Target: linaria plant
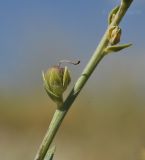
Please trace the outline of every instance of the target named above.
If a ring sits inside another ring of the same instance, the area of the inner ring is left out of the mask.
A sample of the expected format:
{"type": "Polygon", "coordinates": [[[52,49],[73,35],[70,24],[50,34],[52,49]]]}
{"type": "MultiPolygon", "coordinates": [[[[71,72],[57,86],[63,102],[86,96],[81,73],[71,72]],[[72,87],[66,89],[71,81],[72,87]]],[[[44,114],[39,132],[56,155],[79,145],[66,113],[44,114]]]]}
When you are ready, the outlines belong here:
{"type": "Polygon", "coordinates": [[[50,68],[48,70],[46,73],[42,73],[44,85],[44,87],[48,95],[56,104],[57,105],[56,110],[53,117],[45,136],[36,155],[35,160],[52,160],[55,150],[55,146],[54,146],[50,148],[50,146],[61,124],[69,109],[84,86],[96,67],[99,63],[104,57],[105,56],[111,53],[117,52],[121,50],[131,46],[131,44],[119,44],[122,34],[121,28],[119,26],[120,21],[121,21],[131,4],[133,0],[121,0],[121,3],[111,11],[108,17],[108,27],[94,53],[88,62],[82,73],[76,82],[70,93],[67,98],[63,101],[63,94],[69,84],[71,80],[70,74],[67,67],[64,67],[64,68],[60,66],[62,62],[61,62],[57,65],[50,68]]]}

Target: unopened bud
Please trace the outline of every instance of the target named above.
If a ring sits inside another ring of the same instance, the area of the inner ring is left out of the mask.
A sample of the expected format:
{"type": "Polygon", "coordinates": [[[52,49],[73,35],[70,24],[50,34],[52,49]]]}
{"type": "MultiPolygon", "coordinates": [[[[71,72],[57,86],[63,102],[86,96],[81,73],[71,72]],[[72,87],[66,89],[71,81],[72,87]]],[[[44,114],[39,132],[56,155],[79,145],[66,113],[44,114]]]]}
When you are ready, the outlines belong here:
{"type": "Polygon", "coordinates": [[[112,26],[109,30],[108,39],[111,45],[114,45],[120,42],[121,32],[121,28],[118,27],[120,26],[112,26]]]}
{"type": "Polygon", "coordinates": [[[116,14],[118,11],[120,7],[121,6],[116,6],[116,7],[112,9],[113,10],[109,13],[108,20],[108,24],[110,25],[114,19],[116,14]]]}
{"type": "Polygon", "coordinates": [[[70,74],[66,66],[65,68],[58,66],[54,66],[50,68],[49,68],[45,74],[43,72],[43,75],[44,85],[47,92],[51,99],[57,103],[57,104],[61,104],[63,101],[63,94],[64,92],[67,88],[71,80],[70,74]]]}

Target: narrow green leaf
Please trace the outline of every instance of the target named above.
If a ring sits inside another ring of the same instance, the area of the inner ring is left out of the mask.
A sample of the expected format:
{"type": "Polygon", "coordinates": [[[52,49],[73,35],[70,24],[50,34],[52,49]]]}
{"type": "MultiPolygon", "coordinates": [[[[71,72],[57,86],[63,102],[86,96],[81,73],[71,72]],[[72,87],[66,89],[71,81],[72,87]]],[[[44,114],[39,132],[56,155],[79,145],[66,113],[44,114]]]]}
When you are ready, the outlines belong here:
{"type": "Polygon", "coordinates": [[[111,23],[113,19],[113,18],[116,14],[119,9],[120,6],[115,6],[117,7],[113,8],[109,14],[108,19],[108,24],[112,24],[111,23]]]}
{"type": "Polygon", "coordinates": [[[44,159],[45,160],[53,160],[54,153],[56,149],[56,147],[54,146],[52,147],[48,150],[44,159]]]}
{"type": "Polygon", "coordinates": [[[105,54],[107,54],[113,52],[117,52],[121,50],[129,47],[133,45],[131,44],[124,44],[122,45],[109,46],[104,50],[105,54]]]}

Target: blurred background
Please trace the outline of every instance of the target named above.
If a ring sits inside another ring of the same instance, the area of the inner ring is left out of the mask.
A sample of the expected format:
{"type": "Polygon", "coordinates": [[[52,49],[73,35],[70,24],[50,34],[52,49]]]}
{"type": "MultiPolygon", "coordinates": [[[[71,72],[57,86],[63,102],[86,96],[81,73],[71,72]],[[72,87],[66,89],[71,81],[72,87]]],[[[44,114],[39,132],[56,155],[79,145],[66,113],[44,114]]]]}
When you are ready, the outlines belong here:
{"type": "MultiPolygon", "coordinates": [[[[118,0],[104,0],[100,1],[94,0],[89,1],[87,0],[64,0],[58,1],[46,0],[42,1],[36,0],[0,0],[0,99],[0,160],[31,160],[33,159],[46,131],[55,110],[55,105],[47,96],[43,88],[41,74],[42,70],[46,71],[48,67],[58,63],[60,59],[81,60],[81,64],[77,66],[68,65],[72,76],[72,82],[65,96],[69,92],[88,61],[100,40],[107,26],[107,17],[110,10],[121,2],[118,0]]],[[[145,29],[145,21],[143,20],[145,15],[145,0],[136,0],[130,8],[120,25],[123,31],[121,43],[133,43],[133,46],[118,53],[107,56],[103,59],[89,80],[70,110],[59,131],[54,142],[57,147],[54,160],[82,160],[86,159],[91,160],[145,160],[145,29]]]]}

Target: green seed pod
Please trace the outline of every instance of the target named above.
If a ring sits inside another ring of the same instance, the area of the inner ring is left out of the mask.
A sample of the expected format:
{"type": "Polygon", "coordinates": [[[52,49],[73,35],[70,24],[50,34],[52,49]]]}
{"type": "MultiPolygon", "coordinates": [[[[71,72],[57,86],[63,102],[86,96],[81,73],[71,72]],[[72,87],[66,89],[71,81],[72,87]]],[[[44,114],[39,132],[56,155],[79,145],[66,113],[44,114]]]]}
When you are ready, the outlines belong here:
{"type": "Polygon", "coordinates": [[[118,27],[120,26],[112,26],[109,30],[108,39],[111,45],[114,45],[120,42],[121,34],[122,30],[121,32],[121,28],[118,27]]]}
{"type": "Polygon", "coordinates": [[[45,74],[43,73],[44,86],[48,94],[52,100],[56,102],[56,103],[60,105],[61,104],[63,103],[63,94],[64,92],[67,88],[71,80],[69,71],[68,71],[67,67],[63,68],[59,66],[54,66],[50,68],[49,68],[45,74]]]}

